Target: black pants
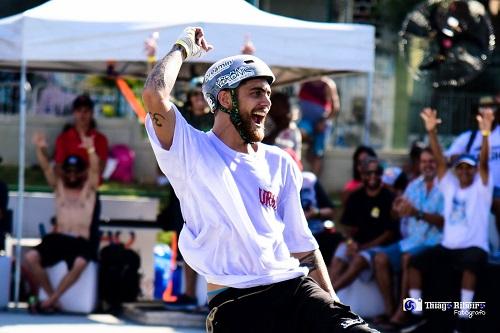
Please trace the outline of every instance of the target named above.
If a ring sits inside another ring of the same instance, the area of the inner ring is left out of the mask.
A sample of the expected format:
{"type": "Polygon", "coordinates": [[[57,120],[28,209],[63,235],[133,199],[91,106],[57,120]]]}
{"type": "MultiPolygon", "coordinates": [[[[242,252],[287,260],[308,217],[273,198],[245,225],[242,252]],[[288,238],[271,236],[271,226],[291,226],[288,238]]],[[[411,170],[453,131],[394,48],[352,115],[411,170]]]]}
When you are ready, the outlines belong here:
{"type": "Polygon", "coordinates": [[[301,277],[265,286],[243,289],[230,288],[218,294],[209,302],[210,312],[207,318],[207,331],[217,333],[237,332],[242,333],[270,332],[277,333],[307,333],[368,332],[375,333],[379,331],[369,328],[365,322],[357,315],[350,311],[349,307],[333,301],[330,295],[318,286],[311,278],[301,277]]]}
{"type": "Polygon", "coordinates": [[[469,270],[477,274],[486,267],[488,256],[485,250],[478,247],[472,247],[460,249],[450,249],[446,248],[441,245],[437,245],[411,258],[410,265],[416,268],[425,274],[434,270],[442,265],[451,266],[452,268],[462,272],[465,270],[469,270]]]}

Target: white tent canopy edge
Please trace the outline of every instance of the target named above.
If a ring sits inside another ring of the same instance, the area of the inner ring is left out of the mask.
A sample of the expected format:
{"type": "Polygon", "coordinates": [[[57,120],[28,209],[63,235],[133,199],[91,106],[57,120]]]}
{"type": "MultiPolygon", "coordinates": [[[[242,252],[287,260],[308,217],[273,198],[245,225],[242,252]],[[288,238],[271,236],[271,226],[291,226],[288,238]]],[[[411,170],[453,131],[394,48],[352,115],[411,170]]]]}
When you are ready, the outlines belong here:
{"type": "Polygon", "coordinates": [[[374,28],[368,25],[309,22],[263,12],[242,0],[215,0],[211,1],[195,0],[174,1],[150,0],[135,1],[131,0],[88,0],[84,1],[52,0],[40,6],[15,16],[0,20],[0,66],[19,66],[23,57],[31,68],[104,72],[107,60],[132,64],[127,70],[144,75],[144,64],[146,60],[143,50],[144,39],[157,30],[160,35],[159,54],[165,54],[172,43],[185,26],[202,26],[205,30],[209,41],[216,48],[197,61],[211,63],[221,58],[239,53],[245,37],[249,35],[256,48],[256,55],[273,67],[310,69],[328,72],[339,71],[372,72],[374,65],[374,28]]]}

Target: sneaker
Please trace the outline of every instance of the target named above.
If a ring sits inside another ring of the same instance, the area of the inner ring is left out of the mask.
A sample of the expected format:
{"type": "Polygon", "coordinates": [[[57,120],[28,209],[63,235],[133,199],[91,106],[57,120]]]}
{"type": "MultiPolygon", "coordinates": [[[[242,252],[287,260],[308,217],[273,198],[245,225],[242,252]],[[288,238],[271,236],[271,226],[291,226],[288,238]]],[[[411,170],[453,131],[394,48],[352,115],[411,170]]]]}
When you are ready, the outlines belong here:
{"type": "Polygon", "coordinates": [[[184,294],[178,296],[177,297],[176,301],[172,302],[164,302],[164,307],[169,310],[184,311],[191,311],[195,310],[198,306],[198,303],[196,298],[188,296],[184,294]]]}

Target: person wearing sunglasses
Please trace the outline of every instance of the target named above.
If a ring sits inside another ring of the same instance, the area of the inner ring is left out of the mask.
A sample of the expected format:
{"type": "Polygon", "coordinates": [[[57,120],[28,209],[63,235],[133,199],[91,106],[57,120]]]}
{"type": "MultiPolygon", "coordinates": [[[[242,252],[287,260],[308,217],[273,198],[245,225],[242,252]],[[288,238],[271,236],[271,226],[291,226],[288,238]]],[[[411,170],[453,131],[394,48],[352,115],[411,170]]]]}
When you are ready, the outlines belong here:
{"type": "Polygon", "coordinates": [[[396,240],[399,226],[392,213],[392,208],[395,195],[383,185],[382,180],[383,168],[378,159],[371,157],[366,157],[361,164],[361,173],[362,187],[354,192],[348,197],[341,220],[341,224],[344,228],[347,235],[347,240],[339,245],[330,264],[330,274],[333,286],[337,291],[348,286],[359,276],[366,281],[372,279],[372,257],[376,250],[396,240]]]}

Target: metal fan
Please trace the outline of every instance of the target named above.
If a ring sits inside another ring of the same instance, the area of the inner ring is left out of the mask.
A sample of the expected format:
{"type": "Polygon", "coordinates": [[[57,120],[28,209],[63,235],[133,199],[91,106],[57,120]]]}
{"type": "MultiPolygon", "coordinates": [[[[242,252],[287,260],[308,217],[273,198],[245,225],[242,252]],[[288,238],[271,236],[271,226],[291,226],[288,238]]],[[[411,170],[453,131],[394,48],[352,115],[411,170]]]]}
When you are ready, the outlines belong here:
{"type": "Polygon", "coordinates": [[[427,79],[431,82],[434,88],[449,86],[461,86],[483,71],[491,57],[495,46],[495,38],[493,26],[485,8],[480,2],[473,0],[427,0],[407,15],[400,32],[400,49],[414,78],[418,80],[427,79]]]}

